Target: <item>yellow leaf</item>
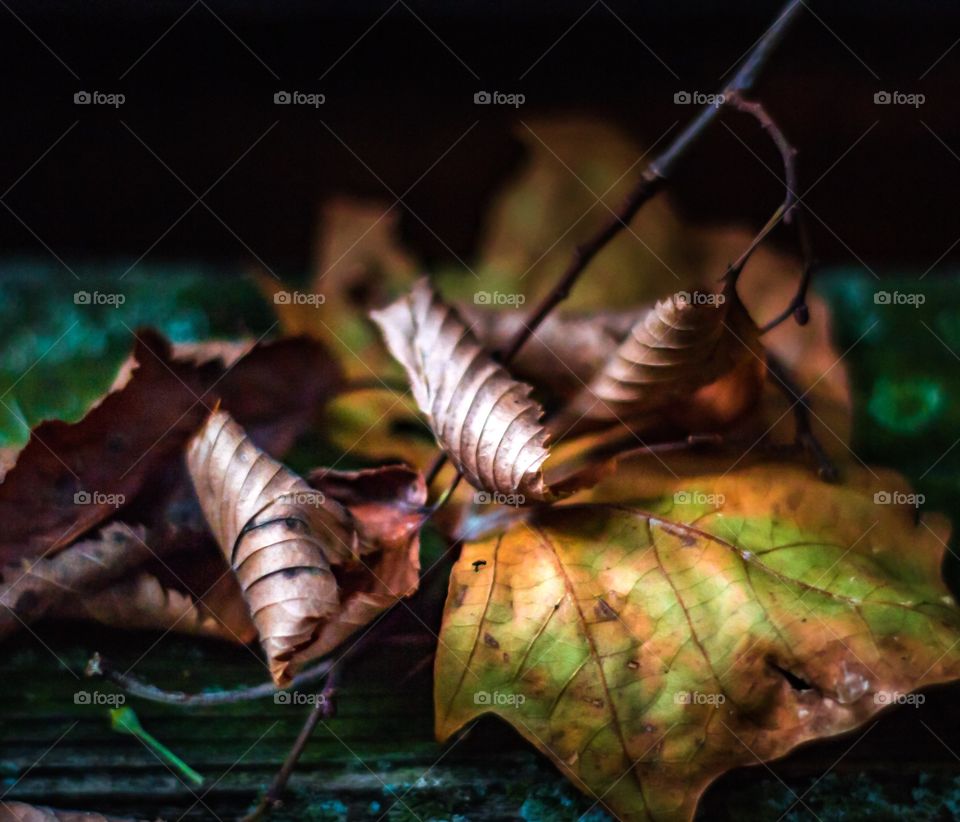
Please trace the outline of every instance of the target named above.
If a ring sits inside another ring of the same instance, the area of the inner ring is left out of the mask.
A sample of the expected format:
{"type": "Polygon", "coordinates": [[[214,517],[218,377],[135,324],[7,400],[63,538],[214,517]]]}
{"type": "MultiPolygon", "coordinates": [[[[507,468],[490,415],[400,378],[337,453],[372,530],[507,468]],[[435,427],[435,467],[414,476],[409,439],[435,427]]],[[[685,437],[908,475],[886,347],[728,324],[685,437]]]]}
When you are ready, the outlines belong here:
{"type": "Polygon", "coordinates": [[[848,731],[916,689],[960,676],[960,613],[939,576],[945,537],[942,519],[917,523],[913,505],[901,504],[905,486],[895,477],[852,470],[846,486],[824,485],[807,470],[789,466],[762,466],[733,474],[677,480],[662,487],[658,498],[639,504],[568,505],[530,514],[499,537],[465,546],[451,578],[437,658],[435,698],[438,737],[445,739],[479,714],[491,712],[508,721],[579,786],[624,820],[682,820],[692,818],[699,796],[711,781],[731,768],[779,757],[800,743],[848,731]]]}

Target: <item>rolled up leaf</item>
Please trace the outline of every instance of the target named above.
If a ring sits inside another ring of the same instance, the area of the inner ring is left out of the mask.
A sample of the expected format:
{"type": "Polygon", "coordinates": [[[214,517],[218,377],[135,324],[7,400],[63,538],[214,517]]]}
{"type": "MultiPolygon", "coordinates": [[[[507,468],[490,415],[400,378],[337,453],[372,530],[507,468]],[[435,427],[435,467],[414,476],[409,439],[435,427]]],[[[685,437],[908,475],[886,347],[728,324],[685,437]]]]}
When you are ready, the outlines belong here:
{"type": "Polygon", "coordinates": [[[552,495],[543,478],[542,466],[548,455],[548,433],[540,421],[544,411],[540,404],[530,398],[531,386],[514,380],[504,367],[493,361],[455,310],[447,305],[434,293],[425,279],[421,279],[409,294],[371,316],[383,332],[389,350],[407,371],[415,401],[426,415],[440,447],[473,486],[492,493],[521,496],[521,501],[549,499],[552,495]]]}
{"type": "Polygon", "coordinates": [[[677,293],[659,301],[636,322],[625,339],[573,404],[570,417],[603,420],[626,419],[688,401],[697,390],[729,374],[745,363],[755,362],[758,378],[763,368],[762,351],[757,328],[732,288],[726,288],[720,293],[698,291],[677,293]]]}
{"type": "Polygon", "coordinates": [[[275,682],[282,687],[292,676],[292,658],[315,641],[323,621],[335,615],[339,608],[338,585],[330,566],[355,558],[358,552],[356,533],[349,512],[255,446],[228,414],[216,411],[187,446],[187,465],[206,519],[242,589],[275,682]]]}

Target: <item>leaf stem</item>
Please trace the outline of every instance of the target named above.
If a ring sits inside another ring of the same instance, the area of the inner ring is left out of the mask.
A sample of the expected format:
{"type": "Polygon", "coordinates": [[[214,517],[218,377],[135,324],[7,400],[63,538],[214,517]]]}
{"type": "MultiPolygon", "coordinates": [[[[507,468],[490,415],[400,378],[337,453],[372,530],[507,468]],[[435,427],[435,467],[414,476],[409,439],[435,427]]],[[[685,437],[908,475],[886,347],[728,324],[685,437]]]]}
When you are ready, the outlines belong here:
{"type": "Polygon", "coordinates": [[[115,731],[132,735],[139,739],[162,760],[179,772],[196,785],[201,787],[204,782],[204,778],[184,761],[144,729],[132,708],[126,707],[110,709],[111,725],[115,731]]]}

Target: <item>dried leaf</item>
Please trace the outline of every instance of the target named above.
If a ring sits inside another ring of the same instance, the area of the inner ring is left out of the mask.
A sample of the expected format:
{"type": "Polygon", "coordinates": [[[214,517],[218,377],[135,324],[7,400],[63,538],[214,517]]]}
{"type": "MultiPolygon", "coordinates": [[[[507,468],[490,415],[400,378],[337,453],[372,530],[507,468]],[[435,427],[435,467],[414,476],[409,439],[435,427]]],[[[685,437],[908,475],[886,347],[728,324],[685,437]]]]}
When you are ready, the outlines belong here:
{"type": "Polygon", "coordinates": [[[739,375],[733,391],[724,392],[724,397],[734,394],[736,400],[755,400],[762,384],[764,372],[763,353],[758,330],[741,304],[733,287],[718,294],[703,291],[679,292],[659,301],[636,322],[624,341],[573,404],[570,413],[571,420],[626,420],[695,402],[697,391],[732,373],[739,375]]]}
{"type": "Polygon", "coordinates": [[[56,610],[66,597],[77,596],[81,598],[107,586],[148,561],[153,555],[144,540],[146,530],[117,522],[107,526],[94,537],[78,542],[51,558],[25,559],[4,569],[0,586],[0,636],[56,610]]]}
{"type": "MultiPolygon", "coordinates": [[[[145,488],[162,509],[163,490],[177,485],[184,478],[179,454],[217,400],[250,428],[252,436],[263,446],[283,452],[327,399],[339,390],[340,372],[321,344],[295,338],[257,347],[226,370],[219,358],[179,361],[166,341],[154,332],[138,332],[137,343],[119,386],[75,424],[53,421],[39,425],[0,486],[0,519],[5,525],[0,537],[0,562],[8,563],[21,556],[42,556],[61,549],[135,500],[145,488]],[[299,391],[288,389],[295,380],[299,391]]],[[[160,526],[167,518],[161,515],[152,525],[160,526]]]]}
{"type": "Polygon", "coordinates": [[[70,596],[59,601],[51,611],[51,616],[68,619],[89,620],[128,630],[174,630],[178,632],[246,644],[256,638],[256,631],[246,614],[238,614],[232,625],[218,617],[203,603],[197,602],[192,596],[170,587],[165,587],[153,574],[141,573],[131,578],[123,580],[95,593],[82,596],[70,596]]]}
{"type": "Polygon", "coordinates": [[[492,712],[509,722],[577,784],[623,820],[689,820],[706,785],[731,768],[779,757],[803,742],[848,731],[910,691],[960,676],[960,612],[939,575],[947,534],[941,517],[917,523],[914,506],[875,504],[874,494],[903,487],[903,480],[851,469],[847,486],[824,485],[803,468],[772,465],[728,475],[676,481],[661,488],[661,497],[642,505],[568,505],[538,512],[494,539],[466,546],[452,574],[436,664],[437,735],[443,740],[480,713],[492,712]]]}
{"type": "MultiPolygon", "coordinates": [[[[646,307],[640,307],[625,311],[601,311],[590,313],[569,313],[555,312],[549,315],[510,363],[511,373],[534,384],[539,390],[546,390],[559,397],[569,397],[582,389],[610,358],[646,307]]],[[[464,303],[458,310],[488,351],[503,350],[528,320],[529,310],[489,310],[464,303]]]]}
{"type": "Polygon", "coordinates": [[[105,816],[97,812],[61,810],[43,806],[36,806],[25,803],[10,800],[4,801],[0,807],[0,818],[5,822],[133,822],[132,819],[113,816],[105,816]]]}
{"type": "Polygon", "coordinates": [[[0,559],[8,562],[21,555],[37,556],[66,546],[91,527],[116,513],[119,503],[133,497],[159,463],[170,458],[202,420],[203,408],[195,399],[202,390],[196,368],[173,361],[167,343],[157,335],[141,333],[133,354],[133,372],[121,389],[109,394],[76,425],[54,420],[39,425],[0,487],[0,519],[5,523],[0,542],[0,559]],[[123,425],[125,420],[138,420],[141,425],[123,425]]]}
{"type": "Polygon", "coordinates": [[[310,487],[306,482],[256,447],[226,412],[214,412],[187,447],[187,465],[209,526],[239,581],[259,635],[274,680],[281,686],[291,679],[291,659],[315,641],[321,621],[334,617],[339,608],[337,584],[330,563],[341,563],[358,555],[357,539],[350,514],[342,506],[310,487]]]}
{"type": "Polygon", "coordinates": [[[357,527],[362,556],[361,562],[339,574],[341,609],[336,618],[325,622],[314,644],[299,656],[302,661],[327,654],[358,629],[368,624],[398,599],[413,594],[419,583],[419,531],[423,521],[427,490],[422,474],[404,466],[398,465],[352,472],[339,472],[320,469],[309,476],[311,485],[346,506],[352,515],[357,527]]]}
{"type": "Polygon", "coordinates": [[[425,279],[420,280],[408,295],[371,315],[381,329],[392,354],[406,369],[417,405],[426,414],[438,443],[473,486],[498,494],[519,495],[528,500],[544,500],[552,494],[543,480],[542,466],[548,455],[546,429],[539,423],[544,409],[529,397],[531,386],[515,381],[504,368],[493,361],[455,311],[436,297],[425,279]]]}

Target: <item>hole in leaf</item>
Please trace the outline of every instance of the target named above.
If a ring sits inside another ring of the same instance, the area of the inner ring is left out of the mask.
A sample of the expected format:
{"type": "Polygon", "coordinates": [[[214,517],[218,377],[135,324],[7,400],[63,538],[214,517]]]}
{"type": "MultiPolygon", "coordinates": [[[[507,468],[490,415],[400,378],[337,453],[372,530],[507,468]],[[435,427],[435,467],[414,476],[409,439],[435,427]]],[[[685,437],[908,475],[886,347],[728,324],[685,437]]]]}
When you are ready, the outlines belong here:
{"type": "Polygon", "coordinates": [[[792,689],[796,691],[805,691],[814,689],[813,685],[798,675],[783,667],[776,662],[771,656],[766,659],[767,665],[786,680],[792,689]]]}

